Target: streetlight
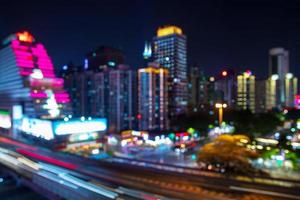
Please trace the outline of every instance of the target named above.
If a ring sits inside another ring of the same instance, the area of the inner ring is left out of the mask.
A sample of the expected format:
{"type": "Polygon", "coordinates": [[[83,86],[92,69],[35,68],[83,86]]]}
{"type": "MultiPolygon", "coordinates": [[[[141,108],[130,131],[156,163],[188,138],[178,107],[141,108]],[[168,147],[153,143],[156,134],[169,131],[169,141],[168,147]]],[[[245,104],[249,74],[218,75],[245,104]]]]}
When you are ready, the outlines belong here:
{"type": "Polygon", "coordinates": [[[223,109],[227,107],[227,104],[225,103],[221,104],[223,103],[217,103],[216,102],[215,107],[218,108],[219,112],[219,126],[221,127],[223,120],[223,109]]]}

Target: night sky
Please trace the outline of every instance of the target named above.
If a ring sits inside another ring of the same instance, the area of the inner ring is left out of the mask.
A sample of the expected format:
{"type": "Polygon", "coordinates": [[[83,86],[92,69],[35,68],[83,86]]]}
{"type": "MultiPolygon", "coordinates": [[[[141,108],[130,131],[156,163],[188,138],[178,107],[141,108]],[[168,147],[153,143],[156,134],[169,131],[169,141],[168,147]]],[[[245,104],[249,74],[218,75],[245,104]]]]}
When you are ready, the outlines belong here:
{"type": "Polygon", "coordinates": [[[3,38],[9,34],[21,30],[29,30],[38,40],[45,45],[56,67],[60,67],[72,61],[76,64],[81,64],[86,53],[101,45],[108,45],[120,48],[125,52],[127,63],[135,68],[142,65],[142,53],[145,40],[150,41],[155,34],[157,27],[169,24],[173,24],[181,27],[188,38],[188,59],[189,65],[197,62],[202,69],[209,74],[217,73],[224,67],[238,67],[242,69],[252,69],[258,76],[263,77],[267,76],[268,60],[268,48],[280,46],[287,48],[290,52],[290,64],[292,72],[300,76],[300,1],[284,0],[209,0],[205,1],[199,0],[170,1],[166,0],[154,1],[138,0],[134,1],[128,0],[111,0],[107,1],[95,0],[61,0],[25,1],[1,0],[0,9],[0,38],[3,38]]]}

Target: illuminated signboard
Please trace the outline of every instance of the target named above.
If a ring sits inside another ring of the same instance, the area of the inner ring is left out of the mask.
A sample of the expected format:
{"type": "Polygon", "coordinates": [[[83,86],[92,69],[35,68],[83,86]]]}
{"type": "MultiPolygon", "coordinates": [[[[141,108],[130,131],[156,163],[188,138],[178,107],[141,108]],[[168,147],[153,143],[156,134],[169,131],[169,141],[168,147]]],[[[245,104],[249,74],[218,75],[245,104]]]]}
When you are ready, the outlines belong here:
{"type": "Polygon", "coordinates": [[[63,135],[81,133],[95,132],[102,131],[106,131],[107,129],[107,120],[104,118],[94,118],[96,119],[86,120],[75,120],[63,121],[59,121],[53,122],[54,133],[57,135],[63,135]]]}
{"type": "Polygon", "coordinates": [[[54,138],[54,136],[52,126],[52,122],[48,120],[43,120],[31,118],[26,118],[26,117],[22,119],[22,123],[20,129],[22,131],[27,134],[34,135],[32,136],[43,138],[47,140],[50,140],[54,138]]]}
{"type": "Polygon", "coordinates": [[[10,113],[8,111],[0,110],[0,128],[9,129],[11,128],[11,120],[10,113]]]}

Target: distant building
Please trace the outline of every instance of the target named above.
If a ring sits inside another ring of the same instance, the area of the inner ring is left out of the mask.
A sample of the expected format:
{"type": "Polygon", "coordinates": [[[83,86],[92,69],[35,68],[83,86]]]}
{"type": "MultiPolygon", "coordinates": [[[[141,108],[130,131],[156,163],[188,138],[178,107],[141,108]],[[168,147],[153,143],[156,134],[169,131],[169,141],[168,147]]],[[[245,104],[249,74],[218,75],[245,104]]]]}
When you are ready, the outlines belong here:
{"type": "Polygon", "coordinates": [[[294,107],[294,97],[297,92],[297,78],[293,77],[293,75],[289,71],[289,52],[283,48],[274,48],[269,50],[269,83],[268,83],[270,91],[268,93],[274,97],[269,97],[269,102],[268,107],[270,108],[271,106],[279,108],[288,107],[294,107]]]}
{"type": "Polygon", "coordinates": [[[279,77],[277,74],[273,74],[267,81],[267,109],[280,108],[289,107],[291,108],[295,106],[295,95],[297,94],[298,88],[298,78],[294,77],[292,73],[288,73],[285,75],[283,87],[284,89],[284,102],[280,103],[279,101],[281,93],[280,91],[281,85],[281,80],[280,82],[279,77]]]}
{"type": "Polygon", "coordinates": [[[108,67],[111,68],[115,68],[119,65],[125,63],[125,57],[122,51],[118,49],[112,47],[106,46],[100,46],[100,47],[93,51],[87,54],[86,57],[85,61],[84,66],[85,69],[89,68],[89,70],[96,71],[100,71],[104,68],[108,67]]]}
{"type": "Polygon", "coordinates": [[[244,110],[249,110],[253,112],[255,112],[255,76],[248,70],[242,74],[237,76],[237,98],[236,103],[237,101],[237,107],[244,110]]]}
{"type": "Polygon", "coordinates": [[[144,60],[149,60],[152,56],[152,50],[151,43],[145,42],[145,48],[144,46],[143,56],[144,60]]]}
{"type": "Polygon", "coordinates": [[[70,93],[73,100],[73,112],[75,116],[96,117],[105,117],[108,121],[108,131],[112,133],[117,133],[122,130],[133,129],[135,125],[134,123],[136,110],[135,106],[136,102],[136,73],[127,66],[125,65],[119,65],[113,68],[106,66],[99,71],[99,69],[91,68],[84,69],[84,67],[79,67],[71,69],[64,75],[66,87],[70,93]]]}
{"type": "Polygon", "coordinates": [[[267,80],[261,79],[256,79],[255,82],[255,112],[258,113],[263,113],[267,111],[267,80]]]}
{"type": "Polygon", "coordinates": [[[158,63],[149,63],[149,67],[138,69],[138,110],[139,130],[166,130],[169,128],[168,113],[168,70],[160,67],[158,63]]]}
{"type": "Polygon", "coordinates": [[[201,109],[204,109],[208,106],[209,102],[208,93],[208,87],[209,83],[208,79],[204,74],[202,70],[201,72],[198,66],[192,66],[189,75],[189,86],[188,84],[189,92],[189,109],[190,109],[194,112],[196,112],[201,109]]]}
{"type": "Polygon", "coordinates": [[[179,27],[173,26],[165,26],[157,30],[157,35],[153,39],[153,53],[154,61],[159,63],[163,67],[167,68],[169,71],[169,113],[171,117],[175,117],[178,114],[183,113],[187,111],[188,95],[187,55],[186,38],[182,31],[179,27]]]}
{"type": "Polygon", "coordinates": [[[233,70],[222,70],[219,76],[216,78],[215,83],[215,89],[216,91],[220,91],[222,94],[222,101],[227,103],[229,105],[227,106],[233,107],[235,106],[236,94],[237,89],[236,86],[236,78],[234,73],[233,70]]]}

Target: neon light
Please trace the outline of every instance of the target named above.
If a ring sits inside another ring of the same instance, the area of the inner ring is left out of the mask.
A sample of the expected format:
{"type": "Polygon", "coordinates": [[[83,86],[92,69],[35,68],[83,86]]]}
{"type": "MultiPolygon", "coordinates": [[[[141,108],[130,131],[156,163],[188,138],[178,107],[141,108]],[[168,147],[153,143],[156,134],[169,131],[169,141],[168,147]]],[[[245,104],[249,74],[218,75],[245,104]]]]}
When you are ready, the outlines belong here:
{"type": "Polygon", "coordinates": [[[54,122],[53,126],[54,128],[54,133],[57,135],[62,135],[79,133],[92,132],[102,131],[106,131],[107,127],[107,123],[106,119],[102,118],[95,118],[97,119],[87,120],[89,121],[74,120],[66,122],[62,121],[63,122],[54,122]]]}
{"type": "Polygon", "coordinates": [[[32,93],[31,91],[30,96],[33,98],[47,98],[47,94],[45,93],[32,93]]]}
{"type": "Polygon", "coordinates": [[[0,142],[3,143],[9,144],[12,145],[19,147],[20,147],[32,150],[36,150],[36,148],[22,143],[15,141],[14,140],[2,137],[0,137],[0,142]]]}
{"type": "Polygon", "coordinates": [[[21,154],[27,156],[43,161],[50,163],[54,165],[62,167],[73,170],[77,169],[78,167],[77,165],[63,161],[58,160],[51,157],[46,156],[36,153],[23,149],[17,149],[16,151],[21,154]]]}
{"type": "Polygon", "coordinates": [[[21,71],[19,72],[21,76],[28,76],[33,73],[31,72],[25,71],[21,71]]]}

